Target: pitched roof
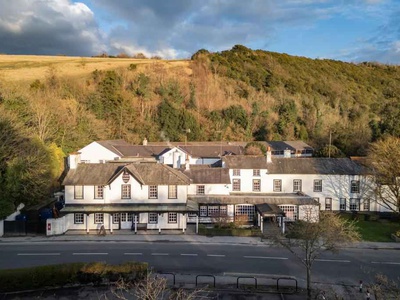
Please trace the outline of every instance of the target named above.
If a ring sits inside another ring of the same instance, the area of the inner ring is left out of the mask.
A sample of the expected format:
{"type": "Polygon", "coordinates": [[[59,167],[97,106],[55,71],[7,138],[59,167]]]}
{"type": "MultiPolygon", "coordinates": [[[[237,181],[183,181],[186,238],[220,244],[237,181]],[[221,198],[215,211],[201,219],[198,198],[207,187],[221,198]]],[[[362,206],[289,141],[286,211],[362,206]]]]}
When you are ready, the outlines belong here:
{"type": "Polygon", "coordinates": [[[299,158],[272,158],[272,163],[267,163],[265,156],[227,156],[222,159],[225,163],[227,168],[234,169],[267,169],[269,174],[326,174],[347,175],[368,174],[368,169],[355,161],[348,158],[305,158],[307,157],[299,158]]]}
{"type": "Polygon", "coordinates": [[[170,149],[163,146],[156,146],[134,145],[120,145],[122,146],[117,146],[116,149],[125,157],[156,157],[166,150],[166,149],[170,149]]]}
{"type": "Polygon", "coordinates": [[[130,146],[130,144],[126,142],[126,141],[122,139],[117,139],[119,140],[107,140],[97,141],[95,142],[101,145],[107,149],[118,155],[122,155],[121,154],[118,149],[118,147],[125,146],[130,146]]]}
{"type": "Polygon", "coordinates": [[[125,167],[136,177],[139,173],[139,178],[143,185],[188,185],[190,182],[189,178],[183,174],[179,171],[168,166],[163,164],[147,163],[140,164],[130,164],[125,167]]]}
{"type": "Polygon", "coordinates": [[[192,183],[197,184],[229,184],[231,183],[229,174],[229,170],[224,168],[195,168],[197,169],[184,170],[183,173],[191,179],[192,183]]]}
{"type": "Polygon", "coordinates": [[[118,173],[122,169],[124,165],[115,163],[89,164],[79,163],[76,169],[72,169],[68,170],[67,174],[62,183],[62,185],[104,185],[108,184],[109,180],[118,173]]]}
{"type": "Polygon", "coordinates": [[[268,168],[268,172],[272,174],[305,174],[340,175],[364,175],[369,173],[367,168],[356,162],[348,158],[280,158],[276,159],[272,158],[272,163],[269,164],[268,168]]]}
{"type": "Polygon", "coordinates": [[[221,156],[233,154],[234,155],[240,155],[244,154],[244,149],[242,146],[225,144],[220,144],[222,145],[214,145],[192,146],[188,146],[182,145],[178,147],[188,153],[193,157],[212,158],[217,158],[221,156]]]}
{"type": "Polygon", "coordinates": [[[77,169],[70,169],[63,181],[62,185],[107,185],[109,184],[126,169],[142,184],[147,185],[188,185],[190,181],[188,177],[176,170],[165,165],[153,163],[133,163],[129,164],[107,163],[102,164],[78,164],[77,169]]]}
{"type": "Polygon", "coordinates": [[[235,169],[268,169],[269,164],[267,164],[266,157],[264,156],[242,155],[236,155],[234,156],[226,156],[222,158],[222,161],[226,163],[225,164],[226,168],[235,169]]]}

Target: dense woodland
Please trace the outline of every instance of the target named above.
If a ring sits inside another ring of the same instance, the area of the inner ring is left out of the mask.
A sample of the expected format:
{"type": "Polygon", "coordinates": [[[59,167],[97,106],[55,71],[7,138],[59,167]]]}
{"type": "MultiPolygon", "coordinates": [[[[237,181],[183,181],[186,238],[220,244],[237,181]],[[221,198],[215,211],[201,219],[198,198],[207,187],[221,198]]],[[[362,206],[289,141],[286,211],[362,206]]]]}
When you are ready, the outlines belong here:
{"type": "Polygon", "coordinates": [[[30,205],[47,198],[51,191],[58,187],[57,179],[62,172],[65,155],[95,140],[121,138],[132,143],[140,143],[145,137],[150,141],[170,140],[175,141],[218,141],[303,140],[315,148],[317,155],[326,156],[330,137],[332,141],[331,156],[365,155],[370,143],[385,135],[400,136],[400,67],[369,62],[357,64],[330,60],[311,59],[258,50],[254,51],[238,44],[230,50],[217,53],[201,50],[194,54],[186,67],[167,68],[163,62],[156,60],[144,65],[130,64],[129,67],[106,71],[94,71],[88,77],[68,78],[59,75],[56,69],[49,68],[46,80],[38,79],[32,82],[0,83],[0,219],[21,202],[30,205]]]}

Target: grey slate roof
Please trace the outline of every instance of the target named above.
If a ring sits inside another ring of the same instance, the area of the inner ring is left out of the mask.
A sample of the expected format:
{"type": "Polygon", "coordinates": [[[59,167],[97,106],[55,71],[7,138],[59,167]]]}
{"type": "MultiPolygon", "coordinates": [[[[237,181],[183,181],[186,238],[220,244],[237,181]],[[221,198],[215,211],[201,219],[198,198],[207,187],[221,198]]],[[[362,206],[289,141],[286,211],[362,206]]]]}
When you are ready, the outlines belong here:
{"type": "Polygon", "coordinates": [[[221,145],[212,145],[194,146],[190,146],[180,145],[179,148],[190,154],[192,157],[207,158],[214,158],[222,156],[231,154],[236,155],[240,155],[244,154],[244,146],[235,145],[223,144],[221,145]]]}
{"type": "Polygon", "coordinates": [[[117,149],[123,156],[128,157],[156,157],[166,150],[166,149],[170,149],[163,146],[155,146],[133,145],[121,145],[123,146],[118,146],[116,147],[117,149]]]}
{"type": "Polygon", "coordinates": [[[271,163],[266,163],[266,158],[262,156],[228,156],[223,158],[227,168],[234,169],[267,169],[269,174],[310,174],[333,175],[355,175],[368,174],[368,169],[355,161],[348,158],[316,158],[312,157],[308,158],[307,157],[299,158],[273,158],[271,163]]]}
{"type": "Polygon", "coordinates": [[[107,185],[111,182],[121,173],[126,169],[142,184],[147,185],[188,185],[190,181],[185,175],[177,170],[161,164],[152,163],[126,164],[111,163],[97,164],[84,164],[80,163],[76,169],[70,169],[63,181],[62,185],[107,185]]]}
{"type": "Polygon", "coordinates": [[[89,164],[79,163],[76,169],[72,169],[68,170],[67,174],[62,183],[63,186],[70,185],[107,185],[110,179],[118,173],[122,169],[124,165],[115,163],[89,164]]]}
{"type": "Polygon", "coordinates": [[[126,142],[126,141],[122,139],[117,139],[119,140],[109,140],[95,141],[99,144],[118,155],[119,155],[123,154],[119,152],[118,147],[125,146],[130,146],[130,144],[126,142]]]}
{"type": "Polygon", "coordinates": [[[368,169],[356,162],[348,158],[284,158],[274,159],[273,157],[272,162],[268,168],[268,172],[272,174],[310,174],[333,175],[359,175],[368,174],[368,169]]]}
{"type": "Polygon", "coordinates": [[[189,178],[176,169],[174,169],[163,164],[147,163],[140,164],[130,164],[125,167],[136,177],[138,173],[143,185],[188,185],[190,182],[189,178]]]}
{"type": "Polygon", "coordinates": [[[222,159],[225,163],[225,167],[227,168],[234,169],[267,169],[269,165],[266,160],[266,156],[241,155],[237,155],[235,156],[227,156],[222,158],[222,159]]]}
{"type": "Polygon", "coordinates": [[[192,183],[197,184],[230,184],[229,170],[228,169],[220,168],[198,168],[192,169],[188,170],[183,170],[183,174],[190,178],[192,183]]]}

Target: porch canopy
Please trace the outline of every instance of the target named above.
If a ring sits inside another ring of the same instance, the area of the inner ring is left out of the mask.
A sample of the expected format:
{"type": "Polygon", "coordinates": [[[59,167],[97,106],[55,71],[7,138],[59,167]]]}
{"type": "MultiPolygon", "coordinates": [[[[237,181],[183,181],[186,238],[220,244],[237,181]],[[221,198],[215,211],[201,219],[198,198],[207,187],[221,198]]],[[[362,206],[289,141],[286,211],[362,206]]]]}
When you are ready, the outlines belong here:
{"type": "Polygon", "coordinates": [[[259,204],[255,205],[256,210],[263,218],[267,217],[284,216],[285,216],[285,213],[280,209],[278,205],[274,204],[262,203],[264,204],[259,204]]]}
{"type": "Polygon", "coordinates": [[[141,213],[147,212],[166,213],[170,212],[185,213],[198,213],[199,209],[198,204],[192,201],[188,201],[187,203],[155,204],[113,204],[89,204],[91,205],[83,204],[68,204],[61,210],[61,214],[78,213],[83,213],[87,214],[94,213],[120,213],[124,212],[141,213]]]}

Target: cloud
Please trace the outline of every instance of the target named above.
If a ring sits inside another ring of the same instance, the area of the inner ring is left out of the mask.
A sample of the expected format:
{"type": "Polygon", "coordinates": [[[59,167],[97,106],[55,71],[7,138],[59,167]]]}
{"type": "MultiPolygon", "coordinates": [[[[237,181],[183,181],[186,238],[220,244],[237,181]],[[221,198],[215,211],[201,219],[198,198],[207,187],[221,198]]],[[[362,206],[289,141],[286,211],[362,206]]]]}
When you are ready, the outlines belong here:
{"type": "Polygon", "coordinates": [[[11,1],[1,0],[0,21],[0,38],[3,42],[0,45],[0,52],[4,53],[21,54],[62,54],[83,56],[86,55],[91,55],[99,51],[106,46],[102,44],[102,40],[100,32],[93,13],[85,4],[77,2],[73,3],[68,0],[15,0],[11,1]]]}

